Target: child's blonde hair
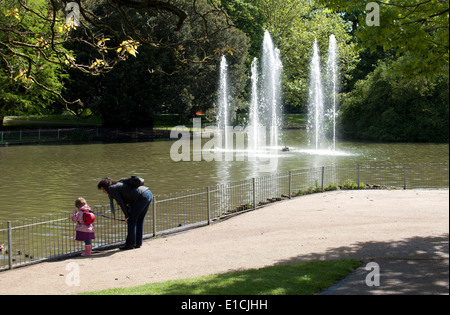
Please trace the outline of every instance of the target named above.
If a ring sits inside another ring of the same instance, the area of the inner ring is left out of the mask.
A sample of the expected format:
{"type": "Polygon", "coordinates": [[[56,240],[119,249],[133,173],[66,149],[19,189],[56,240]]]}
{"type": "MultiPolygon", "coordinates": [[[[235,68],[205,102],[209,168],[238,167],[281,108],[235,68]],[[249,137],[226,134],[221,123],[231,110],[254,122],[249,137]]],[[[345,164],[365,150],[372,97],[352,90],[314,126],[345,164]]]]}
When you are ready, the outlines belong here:
{"type": "Polygon", "coordinates": [[[87,203],[85,199],[80,197],[81,198],[76,199],[75,204],[75,205],[78,209],[86,205],[87,205],[87,203]]]}

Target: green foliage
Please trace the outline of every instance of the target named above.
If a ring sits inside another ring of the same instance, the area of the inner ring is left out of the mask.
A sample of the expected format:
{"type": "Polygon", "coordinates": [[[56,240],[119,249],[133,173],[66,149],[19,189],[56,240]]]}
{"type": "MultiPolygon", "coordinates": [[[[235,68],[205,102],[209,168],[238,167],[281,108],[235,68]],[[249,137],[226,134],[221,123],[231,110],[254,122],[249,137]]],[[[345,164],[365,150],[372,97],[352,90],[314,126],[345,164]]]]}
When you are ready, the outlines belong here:
{"type": "Polygon", "coordinates": [[[301,189],[297,192],[295,196],[303,196],[318,193],[331,191],[335,191],[340,189],[347,190],[361,189],[365,189],[365,187],[364,183],[360,183],[360,185],[359,185],[351,180],[346,180],[342,186],[340,186],[336,183],[331,183],[322,190],[321,186],[319,185],[317,179],[315,182],[315,187],[311,186],[305,190],[301,189]]]}
{"type": "Polygon", "coordinates": [[[381,62],[374,72],[364,80],[357,82],[354,90],[344,97],[339,117],[339,126],[342,136],[346,138],[393,142],[449,142],[449,80],[448,74],[429,79],[422,77],[404,79],[402,72],[394,73],[390,69],[404,66],[409,62],[401,57],[398,61],[381,62]]]}
{"type": "Polygon", "coordinates": [[[339,186],[338,185],[334,183],[330,183],[327,187],[324,188],[324,191],[334,191],[339,190],[339,186]]]}
{"type": "Polygon", "coordinates": [[[346,180],[344,183],[344,185],[342,187],[343,190],[354,190],[365,189],[365,187],[364,183],[360,183],[359,185],[359,187],[357,183],[351,180],[346,180]]]}
{"type": "MultiPolygon", "coordinates": [[[[36,114],[50,114],[61,108],[61,105],[54,107],[54,103],[57,97],[52,91],[61,91],[62,87],[61,81],[65,77],[59,66],[59,56],[50,48],[50,44],[46,39],[51,33],[51,23],[44,23],[40,17],[34,14],[30,14],[15,1],[0,1],[0,85],[2,89],[0,93],[0,116],[9,115],[36,114]]],[[[29,4],[29,9],[39,11],[42,17],[50,14],[50,10],[46,0],[37,0],[29,4]]],[[[66,52],[63,48],[59,47],[62,52],[66,52]]]]}
{"type": "Polygon", "coordinates": [[[248,110],[249,70],[253,57],[260,57],[264,31],[269,30],[281,54],[284,67],[283,94],[286,112],[305,113],[308,96],[310,54],[315,37],[319,42],[323,65],[326,61],[329,35],[334,34],[339,44],[340,89],[343,93],[339,121],[341,135],[346,138],[382,141],[421,141],[448,142],[448,37],[448,1],[397,0],[377,2],[380,6],[380,26],[369,27],[366,22],[366,2],[351,0],[326,1],[272,0],[171,0],[165,8],[156,8],[154,1],[145,8],[137,8],[135,1],[123,1],[124,7],[113,6],[115,2],[87,0],[82,2],[82,27],[74,28],[64,24],[64,5],[69,1],[38,0],[34,1],[0,0],[0,115],[59,114],[64,108],[77,115],[99,115],[110,126],[152,126],[155,115],[176,114],[183,120],[193,117],[197,111],[203,111],[207,117],[214,117],[217,97],[218,64],[221,55],[226,54],[229,62],[235,120],[243,124],[248,110]]]}
{"type": "Polygon", "coordinates": [[[368,2],[355,0],[340,0],[331,2],[319,1],[338,12],[343,12],[350,16],[357,17],[353,19],[354,34],[358,36],[360,45],[375,50],[379,47],[383,47],[384,51],[395,50],[398,56],[409,56],[405,63],[404,74],[410,77],[427,76],[433,73],[442,75],[446,73],[444,69],[449,67],[449,2],[437,0],[424,1],[420,0],[402,0],[376,1],[380,6],[380,26],[367,26],[366,17],[372,12],[366,12],[366,6],[368,2]]]}
{"type": "Polygon", "coordinates": [[[449,125],[448,121],[449,99],[448,101],[449,23],[448,19],[449,9],[448,1],[392,0],[394,1],[375,2],[380,5],[380,26],[368,26],[366,19],[371,12],[366,12],[366,2],[351,0],[341,0],[330,3],[320,0],[323,4],[340,13],[351,23],[354,39],[363,50],[360,63],[353,74],[354,78],[351,83],[351,92],[344,95],[339,119],[340,131],[344,138],[380,141],[437,142],[448,142],[449,125]]]}
{"type": "Polygon", "coordinates": [[[259,57],[266,27],[266,20],[267,20],[259,6],[260,0],[222,0],[221,5],[231,18],[235,26],[237,27],[249,36],[251,45],[249,51],[249,64],[254,57],[259,57]]]}
{"type": "MultiPolygon", "coordinates": [[[[195,2],[195,8],[189,2],[179,1],[172,2],[185,10],[189,17],[179,32],[173,32],[172,23],[167,23],[168,17],[163,14],[129,10],[128,15],[134,25],[141,26],[135,30],[165,44],[160,47],[140,46],[138,56],[116,65],[111,72],[97,77],[91,77],[74,73],[70,75],[72,80],[68,92],[74,98],[80,97],[93,111],[104,119],[106,125],[124,127],[153,126],[155,114],[177,114],[184,118],[193,117],[197,111],[206,112],[214,107],[217,97],[218,66],[221,55],[225,53],[230,64],[230,79],[233,83],[233,93],[236,109],[244,105],[239,98],[247,82],[245,62],[249,45],[247,38],[238,28],[229,28],[225,14],[211,14],[212,9],[206,0],[195,2]],[[167,47],[177,47],[176,51],[167,47]]],[[[114,23],[119,17],[112,15],[104,21],[115,27],[121,26],[114,23]]],[[[81,55],[84,51],[78,51],[76,46],[72,48],[81,55]]],[[[100,10],[100,6],[92,11],[100,10]]]]}

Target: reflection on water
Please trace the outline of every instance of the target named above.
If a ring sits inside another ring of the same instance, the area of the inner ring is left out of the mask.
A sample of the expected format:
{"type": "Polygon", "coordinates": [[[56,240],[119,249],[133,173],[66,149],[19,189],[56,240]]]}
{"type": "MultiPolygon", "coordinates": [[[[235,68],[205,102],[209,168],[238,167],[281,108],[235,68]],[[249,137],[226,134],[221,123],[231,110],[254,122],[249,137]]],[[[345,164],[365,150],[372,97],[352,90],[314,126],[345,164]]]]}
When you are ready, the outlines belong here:
{"type": "MultiPolygon", "coordinates": [[[[50,213],[71,212],[77,197],[84,196],[91,206],[105,205],[109,202],[106,196],[97,190],[96,186],[99,179],[108,176],[116,180],[133,175],[141,175],[156,195],[196,188],[201,188],[243,179],[271,175],[261,171],[270,161],[257,158],[249,162],[249,155],[242,151],[234,153],[233,161],[211,162],[173,162],[170,157],[171,140],[141,143],[95,144],[49,145],[0,147],[0,221],[37,217],[50,213]]],[[[310,150],[307,146],[306,132],[299,130],[284,131],[280,145],[289,146],[290,152],[276,152],[278,163],[277,172],[281,173],[304,167],[351,165],[369,163],[449,163],[449,144],[386,144],[355,142],[338,143],[336,153],[310,150]]]]}

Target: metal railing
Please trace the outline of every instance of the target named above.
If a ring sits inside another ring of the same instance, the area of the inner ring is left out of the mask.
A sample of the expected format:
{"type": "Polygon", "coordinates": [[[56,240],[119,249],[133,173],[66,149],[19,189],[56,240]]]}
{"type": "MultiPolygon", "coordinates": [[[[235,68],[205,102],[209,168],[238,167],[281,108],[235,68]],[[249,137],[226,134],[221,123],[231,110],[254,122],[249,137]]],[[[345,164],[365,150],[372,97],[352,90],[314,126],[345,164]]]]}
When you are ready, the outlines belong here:
{"type": "Polygon", "coordinates": [[[124,130],[117,128],[112,128],[84,127],[82,128],[69,128],[47,129],[32,129],[10,130],[0,130],[0,146],[5,145],[43,143],[66,142],[101,141],[105,141],[120,140],[124,139],[136,141],[139,140],[147,140],[163,138],[170,138],[170,131],[150,128],[137,128],[128,130],[124,130]]]}
{"type": "MultiPolygon", "coordinates": [[[[149,238],[178,231],[208,224],[221,218],[259,208],[271,203],[292,198],[309,193],[338,189],[381,188],[385,187],[397,189],[449,189],[449,164],[424,164],[390,165],[371,164],[369,165],[343,166],[332,166],[300,169],[286,173],[233,182],[206,188],[160,196],[156,196],[150,208],[144,224],[145,237],[149,238]]],[[[0,270],[10,269],[50,259],[67,257],[78,255],[83,248],[82,242],[75,242],[75,224],[70,220],[71,213],[66,213],[4,223],[0,223],[0,270]]],[[[117,210],[115,221],[108,206],[93,209],[97,214],[95,224],[96,239],[93,243],[97,250],[123,244],[126,237],[126,225],[118,220],[124,220],[122,212],[117,210]]]]}

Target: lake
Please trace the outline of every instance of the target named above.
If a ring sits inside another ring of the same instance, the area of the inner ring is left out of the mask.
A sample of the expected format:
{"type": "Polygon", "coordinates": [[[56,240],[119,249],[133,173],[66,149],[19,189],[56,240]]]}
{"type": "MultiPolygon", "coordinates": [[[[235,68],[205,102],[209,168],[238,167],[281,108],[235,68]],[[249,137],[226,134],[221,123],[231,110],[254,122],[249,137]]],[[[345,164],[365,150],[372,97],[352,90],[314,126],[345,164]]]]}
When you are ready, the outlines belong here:
{"type": "MultiPolygon", "coordinates": [[[[161,195],[186,190],[205,187],[233,181],[268,175],[261,167],[269,163],[258,158],[251,162],[246,154],[237,153],[231,162],[221,161],[173,162],[169,153],[176,140],[163,140],[163,141],[132,143],[108,143],[45,145],[33,145],[0,147],[0,222],[25,218],[38,217],[45,214],[71,212],[74,208],[75,199],[82,196],[86,199],[91,207],[110,204],[107,196],[97,190],[97,182],[104,177],[110,177],[116,180],[134,175],[142,176],[155,195],[161,195]],[[245,161],[237,161],[241,158],[245,161]]],[[[338,143],[336,153],[315,151],[308,148],[306,130],[284,130],[280,143],[290,148],[289,153],[278,150],[275,154],[278,164],[276,171],[280,173],[306,167],[337,166],[378,163],[382,164],[449,163],[449,144],[404,144],[356,142],[348,141],[338,143]]],[[[204,145],[208,140],[203,140],[204,145]]]]}

